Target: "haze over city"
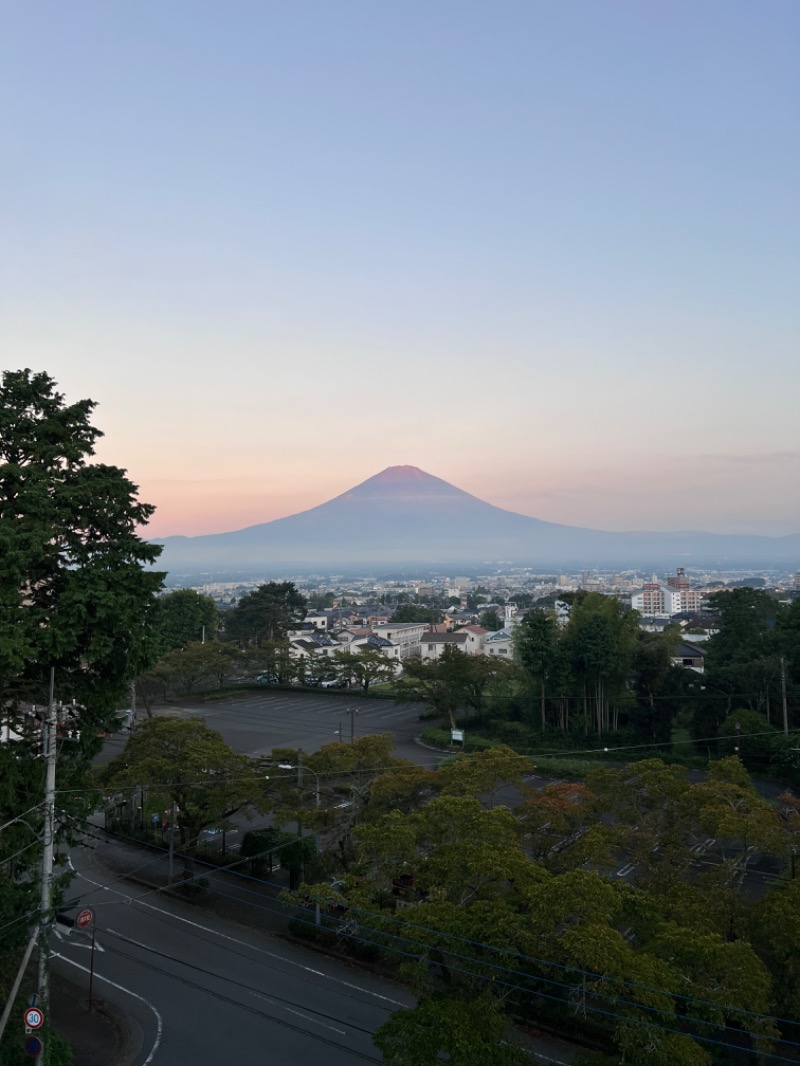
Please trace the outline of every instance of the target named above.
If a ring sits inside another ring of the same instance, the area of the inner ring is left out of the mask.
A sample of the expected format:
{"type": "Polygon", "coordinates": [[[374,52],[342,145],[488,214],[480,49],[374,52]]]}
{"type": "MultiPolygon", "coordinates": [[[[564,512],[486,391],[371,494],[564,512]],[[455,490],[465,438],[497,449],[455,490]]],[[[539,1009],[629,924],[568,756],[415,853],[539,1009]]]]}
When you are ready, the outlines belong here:
{"type": "Polygon", "coordinates": [[[4,365],[50,372],[69,401],[98,400],[99,459],[124,466],[156,509],[149,536],[224,532],[313,508],[390,465],[416,465],[499,507],[553,522],[613,530],[681,530],[778,535],[800,532],[797,330],[799,10],[793,2],[543,3],[250,3],[223,6],[194,0],[165,5],[33,2],[4,9],[0,39],[4,156],[2,309],[0,331],[4,365]]]}

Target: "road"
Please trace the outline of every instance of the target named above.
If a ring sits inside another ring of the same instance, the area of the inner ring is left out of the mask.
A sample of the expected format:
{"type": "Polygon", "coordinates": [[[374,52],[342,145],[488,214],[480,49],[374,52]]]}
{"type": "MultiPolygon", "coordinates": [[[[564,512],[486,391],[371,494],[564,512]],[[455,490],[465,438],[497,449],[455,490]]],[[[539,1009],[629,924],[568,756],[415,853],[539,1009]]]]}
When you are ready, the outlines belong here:
{"type": "MultiPolygon", "coordinates": [[[[96,938],[105,950],[96,956],[96,992],[133,1016],[142,1032],[141,1047],[134,1066],[192,1062],[192,1066],[269,1059],[271,1066],[325,1066],[383,1061],[372,1043],[372,1033],[396,1010],[413,1002],[407,990],[239,923],[205,911],[107,872],[89,850],[77,849],[74,860],[79,873],[69,893],[96,910],[96,938]]],[[[338,738],[339,723],[349,740],[348,706],[356,708],[355,736],[387,732],[394,736],[396,753],[421,765],[436,766],[444,756],[414,743],[420,730],[419,707],[380,700],[348,700],[346,695],[252,690],[231,699],[207,704],[166,706],[157,713],[184,718],[202,718],[237,751],[255,756],[269,754],[273,747],[303,748],[307,753],[338,738]]],[[[53,941],[57,964],[70,978],[88,981],[88,952],[85,939],[74,936],[53,941]]],[[[535,1063],[564,1063],[573,1060],[575,1050],[557,1039],[530,1038],[535,1063]]],[[[234,892],[240,906],[239,921],[265,921],[265,915],[245,915],[247,893],[234,892]]],[[[106,759],[120,752],[128,738],[123,733],[106,743],[106,759]]]]}
{"type": "MultiPolygon", "coordinates": [[[[394,984],[219,917],[143,887],[117,880],[94,861],[91,851],[78,848],[73,854],[78,874],[69,891],[96,912],[96,921],[95,992],[135,1018],[141,1043],[134,1065],[191,1063],[195,1066],[217,1066],[221,1063],[270,1061],[270,1066],[349,1066],[357,1062],[382,1062],[372,1043],[372,1033],[396,1010],[413,1002],[408,993],[394,984]]],[[[54,966],[72,980],[88,987],[89,940],[82,934],[53,938],[54,966]]]]}

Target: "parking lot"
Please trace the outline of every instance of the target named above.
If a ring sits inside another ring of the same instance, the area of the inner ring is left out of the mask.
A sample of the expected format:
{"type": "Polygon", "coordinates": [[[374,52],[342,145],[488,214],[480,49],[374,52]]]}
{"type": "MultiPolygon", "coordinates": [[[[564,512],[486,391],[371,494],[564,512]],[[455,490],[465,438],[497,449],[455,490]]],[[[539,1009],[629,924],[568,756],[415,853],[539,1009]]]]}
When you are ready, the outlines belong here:
{"type": "Polygon", "coordinates": [[[220,732],[228,744],[239,752],[253,756],[268,755],[274,747],[286,747],[311,752],[326,744],[372,734],[391,733],[395,739],[396,754],[422,765],[436,765],[442,756],[415,745],[414,738],[424,726],[418,718],[422,707],[417,704],[400,704],[387,700],[355,698],[339,691],[297,692],[268,689],[248,691],[232,698],[209,703],[187,701],[154,709],[157,714],[185,718],[203,718],[208,726],[220,732]]]}

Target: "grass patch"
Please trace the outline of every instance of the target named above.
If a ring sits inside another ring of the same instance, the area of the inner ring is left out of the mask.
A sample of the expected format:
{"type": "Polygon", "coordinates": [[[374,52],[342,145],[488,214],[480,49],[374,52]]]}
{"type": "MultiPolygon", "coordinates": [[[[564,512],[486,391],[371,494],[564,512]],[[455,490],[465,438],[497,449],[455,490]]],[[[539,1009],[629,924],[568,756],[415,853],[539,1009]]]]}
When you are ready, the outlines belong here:
{"type": "Polygon", "coordinates": [[[592,771],[607,768],[608,763],[601,760],[563,757],[559,756],[554,757],[532,753],[531,757],[535,770],[543,775],[558,777],[574,780],[581,780],[592,771]]]}
{"type": "MultiPolygon", "coordinates": [[[[421,738],[423,742],[435,747],[452,751],[454,745],[451,738],[450,731],[437,727],[427,727],[422,731],[421,738]]],[[[495,740],[488,740],[482,737],[465,732],[465,742],[462,749],[461,745],[458,749],[470,752],[480,751],[499,746],[502,742],[495,740]]]]}

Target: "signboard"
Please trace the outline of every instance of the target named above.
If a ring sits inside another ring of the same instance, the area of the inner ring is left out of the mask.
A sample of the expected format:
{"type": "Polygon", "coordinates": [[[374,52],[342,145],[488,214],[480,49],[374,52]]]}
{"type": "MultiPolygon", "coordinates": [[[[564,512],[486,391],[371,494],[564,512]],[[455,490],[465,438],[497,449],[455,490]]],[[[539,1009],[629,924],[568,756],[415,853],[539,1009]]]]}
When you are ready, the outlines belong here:
{"type": "Polygon", "coordinates": [[[94,911],[90,908],[84,908],[76,917],[75,923],[78,928],[83,929],[90,925],[94,920],[94,911]]]}
{"type": "Polygon", "coordinates": [[[27,1037],[24,1042],[23,1048],[25,1055],[31,1058],[37,1058],[43,1052],[43,1041],[37,1036],[32,1035],[27,1037]]]}
{"type": "Polygon", "coordinates": [[[31,1030],[39,1029],[44,1024],[44,1013],[37,1007],[25,1008],[24,1015],[24,1022],[26,1029],[31,1030]]]}
{"type": "Polygon", "coordinates": [[[464,739],[464,730],[452,729],[451,732],[451,741],[463,743],[464,739]]]}

